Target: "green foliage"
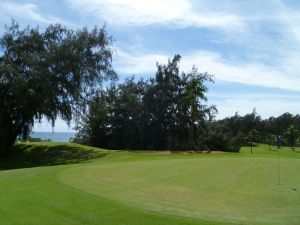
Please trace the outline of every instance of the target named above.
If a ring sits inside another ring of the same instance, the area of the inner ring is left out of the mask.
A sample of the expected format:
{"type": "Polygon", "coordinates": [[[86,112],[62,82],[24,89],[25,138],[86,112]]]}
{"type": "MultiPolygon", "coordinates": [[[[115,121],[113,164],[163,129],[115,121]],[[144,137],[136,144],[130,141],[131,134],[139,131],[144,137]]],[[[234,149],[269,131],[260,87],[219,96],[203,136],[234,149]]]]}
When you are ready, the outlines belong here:
{"type": "Polygon", "coordinates": [[[205,142],[208,148],[212,150],[217,150],[233,152],[239,152],[240,149],[243,143],[244,143],[243,136],[240,132],[236,135],[234,135],[230,129],[223,124],[222,124],[218,122],[210,122],[208,126],[208,131],[205,136],[205,142]]]}
{"type": "Polygon", "coordinates": [[[290,125],[287,130],[284,134],[286,142],[290,147],[294,147],[296,144],[298,138],[299,140],[300,134],[299,130],[296,129],[294,125],[290,125]]]}
{"type": "Polygon", "coordinates": [[[206,131],[206,121],[211,120],[216,110],[214,106],[208,106],[204,103],[208,100],[205,95],[207,88],[204,82],[212,82],[212,76],[206,73],[200,73],[194,66],[189,73],[179,72],[179,66],[180,56],[176,55],[167,65],[157,65],[157,71],[155,77],[147,81],[141,80],[135,82],[134,77],[127,79],[123,84],[109,86],[106,91],[99,91],[89,106],[89,110],[87,114],[82,117],[82,124],[78,127],[79,131],[77,138],[79,142],[112,149],[170,149],[174,150],[189,149],[200,149],[205,145],[204,140],[204,135],[206,131]]]}
{"type": "Polygon", "coordinates": [[[285,137],[284,144],[288,144],[292,146],[296,144],[299,137],[298,131],[300,127],[300,115],[292,115],[288,113],[285,113],[277,117],[271,117],[267,119],[261,119],[254,109],[252,113],[241,116],[236,113],[234,116],[223,119],[218,121],[214,121],[212,128],[217,127],[222,127],[223,131],[220,132],[220,136],[231,136],[231,138],[238,137],[240,145],[253,145],[253,142],[256,142],[268,144],[270,146],[275,143],[275,138],[277,134],[281,134],[285,137]]]}
{"type": "Polygon", "coordinates": [[[15,141],[17,136],[23,135],[24,137],[28,136],[35,119],[41,120],[42,116],[46,118],[54,124],[57,116],[68,122],[79,114],[84,111],[86,104],[92,97],[101,84],[103,80],[117,77],[111,67],[111,62],[112,52],[111,47],[112,39],[107,34],[104,28],[100,29],[96,28],[90,31],[86,28],[78,30],[71,30],[59,24],[53,25],[49,25],[43,32],[37,28],[26,27],[25,29],[21,29],[17,23],[12,22],[0,39],[0,150],[0,154],[7,154],[15,141]]]}
{"type": "Polygon", "coordinates": [[[250,131],[247,136],[247,141],[250,142],[257,142],[259,138],[259,135],[257,130],[255,129],[254,129],[250,131]]]}
{"type": "Polygon", "coordinates": [[[274,145],[276,142],[276,136],[272,134],[268,133],[267,133],[265,137],[266,144],[270,145],[269,146],[269,150],[271,150],[271,145],[274,145]]]}

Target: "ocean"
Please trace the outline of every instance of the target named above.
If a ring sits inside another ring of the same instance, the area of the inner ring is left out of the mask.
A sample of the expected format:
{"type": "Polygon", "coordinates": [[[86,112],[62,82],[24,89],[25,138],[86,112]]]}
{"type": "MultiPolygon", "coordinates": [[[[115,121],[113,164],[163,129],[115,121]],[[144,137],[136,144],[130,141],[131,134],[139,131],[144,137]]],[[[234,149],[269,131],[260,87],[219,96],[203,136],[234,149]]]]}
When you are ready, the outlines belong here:
{"type": "Polygon", "coordinates": [[[70,139],[74,137],[76,133],[74,132],[33,132],[29,135],[32,137],[36,138],[40,138],[44,140],[49,139],[53,142],[69,142],[70,139]]]}

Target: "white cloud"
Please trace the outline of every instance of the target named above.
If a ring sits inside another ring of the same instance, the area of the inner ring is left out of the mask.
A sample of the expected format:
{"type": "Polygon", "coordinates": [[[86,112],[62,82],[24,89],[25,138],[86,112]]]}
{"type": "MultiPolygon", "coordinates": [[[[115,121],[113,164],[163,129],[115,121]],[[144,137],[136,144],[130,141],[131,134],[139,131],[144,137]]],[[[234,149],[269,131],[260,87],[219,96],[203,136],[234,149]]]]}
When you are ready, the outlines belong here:
{"type": "Polygon", "coordinates": [[[225,117],[234,115],[235,112],[237,112],[241,115],[244,115],[248,113],[251,113],[254,108],[256,109],[256,112],[264,118],[267,118],[271,116],[275,116],[276,117],[286,112],[294,114],[298,114],[300,110],[300,106],[294,96],[289,96],[291,97],[285,96],[275,95],[271,97],[271,96],[263,94],[260,95],[253,95],[244,96],[246,95],[239,96],[239,95],[228,97],[218,101],[210,101],[210,103],[216,104],[219,112],[216,118],[220,119],[225,117]]]}
{"type": "Polygon", "coordinates": [[[117,72],[121,73],[138,75],[142,75],[146,73],[153,73],[155,70],[156,66],[156,62],[167,62],[168,58],[166,55],[158,54],[148,54],[144,55],[140,54],[138,55],[132,55],[123,51],[119,49],[118,48],[117,53],[115,59],[115,63],[114,63],[117,69],[117,72]]]}
{"type": "Polygon", "coordinates": [[[11,19],[21,20],[21,21],[25,19],[31,20],[42,23],[53,23],[60,22],[60,19],[56,17],[49,15],[43,15],[40,11],[37,5],[29,3],[25,4],[11,2],[7,1],[2,1],[4,2],[0,2],[0,19],[2,20],[6,20],[6,22],[11,19]]]}
{"type": "Polygon", "coordinates": [[[84,13],[88,13],[105,20],[109,23],[124,25],[140,25],[140,26],[152,24],[166,24],[178,27],[213,27],[230,29],[244,26],[244,24],[240,17],[234,14],[232,14],[217,12],[195,11],[191,0],[150,0],[152,1],[146,0],[68,0],[69,4],[74,8],[84,13]]]}
{"type": "Polygon", "coordinates": [[[286,38],[289,40],[300,42],[300,32],[299,28],[300,18],[299,9],[284,4],[284,1],[278,0],[276,0],[277,5],[279,9],[279,11],[276,15],[275,14],[273,19],[275,19],[279,22],[281,23],[280,29],[281,28],[283,34],[285,34],[286,38]]]}
{"type": "MultiPolygon", "coordinates": [[[[286,66],[280,65],[276,67],[267,66],[256,62],[242,63],[231,62],[222,58],[222,56],[216,53],[205,51],[199,51],[189,54],[182,54],[183,57],[181,65],[181,69],[188,72],[194,64],[199,70],[204,72],[207,71],[211,74],[215,75],[215,79],[219,80],[238,83],[255,85],[263,87],[268,87],[279,88],[289,90],[299,91],[300,83],[300,78],[299,74],[295,75],[296,71],[289,71],[292,73],[288,74],[280,68],[286,66]]],[[[116,72],[128,74],[135,74],[137,75],[151,73],[152,76],[156,69],[155,64],[157,62],[162,63],[166,63],[169,56],[164,54],[142,54],[132,55],[119,51],[120,52],[115,59],[116,72]]]]}

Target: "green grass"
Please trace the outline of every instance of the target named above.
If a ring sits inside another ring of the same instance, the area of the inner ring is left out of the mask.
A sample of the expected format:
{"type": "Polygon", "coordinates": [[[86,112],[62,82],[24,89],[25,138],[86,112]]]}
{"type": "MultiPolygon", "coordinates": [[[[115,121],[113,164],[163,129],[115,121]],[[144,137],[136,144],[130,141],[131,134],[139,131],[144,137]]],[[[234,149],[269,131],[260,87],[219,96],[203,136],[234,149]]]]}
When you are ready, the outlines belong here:
{"type": "Polygon", "coordinates": [[[42,143],[17,145],[13,157],[0,161],[0,225],[36,225],[41,224],[50,225],[69,224],[109,225],[200,224],[213,225],[236,224],[300,224],[300,148],[293,151],[289,148],[282,148],[280,152],[281,184],[278,184],[277,157],[277,151],[268,151],[268,146],[259,145],[253,149],[254,154],[250,154],[249,147],[242,148],[241,153],[207,154],[172,154],[168,153],[109,151],[72,144],[42,143]]]}

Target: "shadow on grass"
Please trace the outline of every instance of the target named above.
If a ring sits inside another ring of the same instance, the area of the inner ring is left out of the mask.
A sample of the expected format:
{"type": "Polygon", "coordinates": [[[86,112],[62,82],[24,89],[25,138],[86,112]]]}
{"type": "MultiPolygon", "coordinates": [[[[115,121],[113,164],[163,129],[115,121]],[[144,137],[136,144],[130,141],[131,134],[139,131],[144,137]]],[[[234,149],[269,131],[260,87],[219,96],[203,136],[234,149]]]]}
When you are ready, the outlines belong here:
{"type": "Polygon", "coordinates": [[[7,157],[0,160],[0,170],[5,170],[23,168],[38,167],[45,166],[64,165],[69,164],[84,163],[90,160],[103,157],[108,153],[106,153],[96,149],[78,145],[68,144],[16,144],[11,155],[7,157]]]}

